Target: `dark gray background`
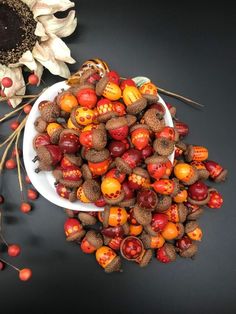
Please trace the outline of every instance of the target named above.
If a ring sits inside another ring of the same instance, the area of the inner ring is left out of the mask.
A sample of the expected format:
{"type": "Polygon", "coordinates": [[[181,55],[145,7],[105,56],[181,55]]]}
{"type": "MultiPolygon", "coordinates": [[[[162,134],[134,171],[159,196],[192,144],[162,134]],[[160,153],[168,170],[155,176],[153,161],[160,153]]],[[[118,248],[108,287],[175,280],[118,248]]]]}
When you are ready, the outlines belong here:
{"type": "MultiPolygon", "coordinates": [[[[107,61],[112,69],[116,70],[123,76],[145,75],[151,78],[157,85],[181,93],[205,104],[205,110],[199,111],[175,100],[166,98],[178,108],[178,117],[190,125],[191,132],[187,142],[205,145],[209,148],[210,158],[218,161],[229,169],[230,175],[228,182],[218,186],[225,199],[223,208],[219,210],[207,210],[200,222],[204,235],[196,261],[180,259],[175,263],[168,265],[162,265],[154,260],[147,269],[140,269],[137,265],[124,263],[124,274],[106,275],[96,263],[94,257],[84,255],[76,245],[66,243],[63,228],[65,218],[63,210],[51,204],[41,197],[35,204],[35,209],[29,216],[19,213],[19,195],[15,172],[5,172],[3,183],[4,195],[8,200],[5,210],[5,230],[9,242],[19,242],[22,246],[22,255],[14,261],[18,265],[30,266],[33,270],[33,280],[28,283],[21,283],[14,272],[9,269],[0,274],[0,293],[1,297],[0,312],[5,313],[15,313],[19,310],[24,310],[29,313],[56,311],[65,306],[67,313],[77,313],[85,308],[87,312],[108,313],[199,313],[236,313],[235,295],[236,289],[235,243],[236,239],[235,226],[236,222],[235,195],[235,148],[233,138],[235,134],[235,72],[236,68],[235,55],[235,10],[231,7],[222,4],[207,6],[198,2],[168,1],[163,2],[146,0],[140,5],[135,1],[105,1],[79,0],[78,5],[79,25],[75,35],[66,40],[79,64],[71,68],[74,72],[87,58],[100,57],[107,61]]],[[[59,80],[45,72],[44,80],[49,85],[59,80]]],[[[1,112],[8,111],[5,105],[1,104],[1,112]]],[[[6,133],[7,125],[1,128],[1,132],[6,133]]]]}

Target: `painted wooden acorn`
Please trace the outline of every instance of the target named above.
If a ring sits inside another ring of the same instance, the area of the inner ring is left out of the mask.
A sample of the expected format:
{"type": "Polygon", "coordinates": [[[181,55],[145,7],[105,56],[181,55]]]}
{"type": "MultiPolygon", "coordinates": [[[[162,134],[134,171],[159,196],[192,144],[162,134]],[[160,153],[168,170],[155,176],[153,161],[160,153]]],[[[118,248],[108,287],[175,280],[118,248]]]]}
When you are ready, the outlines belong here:
{"type": "Polygon", "coordinates": [[[79,220],[82,224],[84,226],[92,226],[96,224],[97,222],[97,212],[92,211],[88,212],[85,212],[79,211],[77,215],[79,220]]]}
{"type": "Polygon", "coordinates": [[[116,168],[113,168],[107,172],[104,177],[105,178],[113,178],[117,180],[121,183],[123,183],[124,182],[126,178],[126,174],[125,174],[121,172],[116,168]]]}
{"type": "Polygon", "coordinates": [[[126,174],[130,174],[134,168],[138,166],[141,162],[142,158],[141,152],[135,149],[131,149],[133,148],[129,149],[120,157],[117,157],[115,160],[116,166],[120,171],[126,173],[126,174]]]}
{"type": "Polygon", "coordinates": [[[47,128],[48,122],[44,121],[40,115],[36,120],[35,119],[34,126],[35,130],[39,133],[43,133],[46,132],[47,128]]]}
{"type": "Polygon", "coordinates": [[[41,116],[43,120],[49,123],[51,122],[55,122],[60,115],[60,110],[59,106],[55,103],[50,101],[43,101],[39,103],[38,108],[40,112],[41,116]]]}
{"type": "Polygon", "coordinates": [[[53,175],[57,182],[61,183],[67,187],[74,188],[79,187],[82,183],[82,179],[81,181],[82,175],[80,168],[76,166],[70,166],[72,167],[68,167],[65,169],[58,167],[53,171],[53,175]]]}
{"type": "Polygon", "coordinates": [[[163,212],[169,208],[171,206],[172,202],[172,197],[171,197],[167,195],[163,195],[159,194],[158,197],[158,203],[156,208],[156,212],[163,212]]]}
{"type": "Polygon", "coordinates": [[[126,259],[130,261],[135,261],[141,257],[143,253],[144,249],[144,247],[142,241],[138,238],[134,236],[129,236],[122,240],[122,242],[120,248],[121,255],[126,259]]]}
{"type": "Polygon", "coordinates": [[[101,185],[101,189],[104,198],[107,203],[113,205],[111,204],[116,204],[121,202],[124,198],[124,192],[121,187],[121,183],[116,179],[111,177],[105,177],[102,181],[101,185]]]}
{"type": "Polygon", "coordinates": [[[58,123],[52,122],[54,123],[49,123],[47,126],[47,134],[49,135],[51,143],[53,144],[57,144],[59,140],[61,132],[65,129],[58,123]]]}
{"type": "Polygon", "coordinates": [[[121,98],[121,94],[122,94],[121,90],[118,84],[115,83],[110,80],[108,75],[107,74],[97,83],[96,88],[96,93],[98,96],[102,96],[112,101],[115,101],[121,98]]]}
{"type": "Polygon", "coordinates": [[[113,111],[119,116],[125,116],[126,114],[126,108],[124,104],[118,101],[115,101],[112,103],[113,107],[113,111]]]}
{"type": "Polygon", "coordinates": [[[84,71],[80,78],[80,84],[92,84],[94,87],[101,78],[97,70],[90,68],[92,69],[88,69],[84,71]]]}
{"type": "Polygon", "coordinates": [[[130,224],[129,227],[129,235],[132,236],[136,236],[140,235],[143,231],[143,226],[139,224],[140,225],[134,225],[130,224]]]}
{"type": "Polygon", "coordinates": [[[206,168],[209,172],[210,176],[210,178],[216,182],[220,182],[225,181],[225,180],[227,176],[228,171],[225,169],[219,164],[214,161],[212,161],[208,160],[204,162],[204,164],[206,168]]]}
{"type": "Polygon", "coordinates": [[[129,176],[128,179],[128,183],[131,189],[136,190],[140,189],[140,188],[149,186],[150,184],[150,178],[148,172],[144,169],[140,167],[135,167],[132,172],[129,176]]]}
{"type": "Polygon", "coordinates": [[[66,240],[69,241],[78,241],[84,236],[85,232],[85,231],[83,228],[83,227],[77,219],[73,218],[68,218],[65,222],[64,226],[64,230],[66,235],[66,240]]]}
{"type": "Polygon", "coordinates": [[[164,195],[169,195],[173,197],[177,195],[179,191],[179,182],[178,180],[174,178],[175,179],[161,179],[156,181],[152,184],[151,185],[157,193],[164,195]]]}
{"type": "Polygon", "coordinates": [[[107,238],[107,245],[112,249],[116,251],[120,250],[120,246],[123,239],[123,237],[120,237],[116,236],[116,237],[109,239],[111,238],[107,238]]]}
{"type": "Polygon", "coordinates": [[[94,149],[90,149],[85,153],[85,157],[88,161],[88,165],[90,170],[94,176],[98,175],[102,175],[106,173],[108,169],[110,162],[110,157],[109,150],[105,149],[98,151],[94,149]]]}
{"type": "Polygon", "coordinates": [[[162,235],[158,233],[156,236],[153,236],[147,233],[143,232],[140,237],[144,245],[144,248],[147,249],[156,249],[160,248],[164,245],[165,241],[165,240],[162,235]]]}
{"type": "Polygon", "coordinates": [[[84,128],[80,134],[79,139],[81,145],[87,148],[93,148],[97,150],[99,150],[104,149],[107,143],[107,137],[105,129],[103,125],[88,125],[88,126],[84,128]]]}
{"type": "Polygon", "coordinates": [[[147,99],[148,103],[150,103],[150,104],[158,102],[159,99],[156,85],[151,82],[149,82],[142,84],[139,88],[139,90],[143,97],[147,99]]]}
{"type": "Polygon", "coordinates": [[[190,202],[192,204],[202,206],[200,205],[205,205],[209,202],[210,198],[210,191],[205,183],[201,181],[198,181],[193,184],[189,186],[188,191],[188,202],[190,202]]]}
{"type": "Polygon", "coordinates": [[[176,241],[176,250],[181,257],[188,258],[193,258],[197,253],[198,249],[197,244],[192,241],[188,236],[185,236],[180,239],[176,241]]]}
{"type": "Polygon", "coordinates": [[[128,135],[129,131],[129,129],[127,121],[124,117],[120,117],[116,118],[112,118],[106,122],[106,129],[107,129],[109,134],[114,140],[121,141],[126,139],[128,135]]]}
{"type": "Polygon", "coordinates": [[[199,180],[204,180],[204,181],[208,179],[209,177],[209,172],[206,168],[204,163],[201,161],[192,161],[190,164],[195,167],[198,171],[198,174],[199,180]]]}
{"type": "Polygon", "coordinates": [[[156,256],[157,260],[161,262],[166,264],[171,262],[175,261],[177,257],[175,249],[173,245],[168,243],[165,243],[162,247],[157,250],[156,256]]]}
{"type": "Polygon", "coordinates": [[[101,246],[96,252],[96,259],[100,266],[104,268],[105,272],[110,273],[116,271],[120,271],[121,267],[121,262],[120,258],[110,247],[106,246],[101,246]]]}
{"type": "Polygon", "coordinates": [[[145,159],[145,163],[147,164],[147,168],[148,172],[152,178],[158,180],[165,176],[167,171],[167,166],[168,158],[164,156],[153,155],[145,159]]]}
{"type": "Polygon", "coordinates": [[[119,237],[123,237],[124,235],[128,233],[127,225],[125,223],[124,225],[114,226],[109,226],[101,230],[102,235],[103,235],[109,238],[119,237]]]}
{"type": "Polygon", "coordinates": [[[80,167],[82,165],[82,161],[81,157],[73,154],[64,154],[62,159],[60,163],[60,167],[64,169],[67,169],[74,166],[80,167]]]}
{"type": "Polygon", "coordinates": [[[83,184],[78,188],[77,193],[77,197],[81,202],[85,203],[89,203],[94,202],[98,200],[101,194],[101,191],[100,186],[95,180],[91,179],[92,180],[85,180],[83,184]]]}
{"type": "Polygon", "coordinates": [[[128,216],[128,214],[125,208],[117,206],[112,206],[114,207],[106,207],[103,213],[103,221],[102,221],[105,228],[109,226],[113,226],[114,227],[118,226],[123,225],[127,222],[128,216]]]}
{"type": "Polygon", "coordinates": [[[197,241],[201,241],[203,234],[201,229],[196,221],[190,221],[192,222],[188,222],[185,226],[185,231],[188,236],[191,240],[197,241]]]}
{"type": "Polygon", "coordinates": [[[79,108],[74,108],[71,113],[71,115],[70,117],[73,124],[74,125],[77,127],[89,125],[89,124],[93,123],[93,122],[95,118],[95,114],[94,110],[90,109],[86,107],[77,107],[79,108]]]}
{"type": "Polygon", "coordinates": [[[174,168],[174,173],[176,177],[186,185],[190,185],[194,183],[198,180],[198,172],[196,168],[186,163],[177,163],[174,168]]]}
{"type": "Polygon", "coordinates": [[[212,190],[211,192],[210,190],[210,199],[207,204],[208,207],[216,209],[221,208],[223,204],[223,198],[221,194],[216,190],[212,190]]]}
{"type": "MultiPolygon", "coordinates": [[[[62,152],[59,146],[55,145],[46,145],[42,146],[39,146],[36,150],[37,155],[34,159],[33,162],[39,161],[40,162],[46,166],[46,165],[54,167],[55,166],[61,161],[63,154],[62,156],[62,152]]],[[[41,170],[45,170],[40,167],[40,163],[39,166],[35,171],[38,172],[41,170]]],[[[49,170],[51,170],[51,169],[49,166],[49,170]]]]}
{"type": "Polygon", "coordinates": [[[157,236],[158,233],[162,232],[165,228],[168,222],[168,217],[166,214],[162,213],[156,213],[152,214],[152,217],[150,225],[146,225],[144,228],[146,232],[152,236],[157,236]]]}
{"type": "Polygon", "coordinates": [[[115,110],[115,109],[114,105],[112,101],[106,98],[103,98],[98,101],[97,106],[98,118],[97,118],[99,122],[106,122],[113,117],[114,117],[118,116],[118,114],[115,110]]]}
{"type": "Polygon", "coordinates": [[[124,181],[122,184],[122,189],[124,193],[124,197],[122,201],[120,203],[119,201],[119,206],[124,207],[130,207],[134,205],[136,201],[135,195],[135,191],[134,190],[130,188],[128,181],[124,181]]]}
{"type": "Polygon", "coordinates": [[[135,148],[139,149],[137,150],[142,150],[148,145],[150,138],[150,134],[148,126],[144,124],[135,124],[135,125],[131,127],[130,131],[131,135],[131,141],[135,148]]]}
{"type": "Polygon", "coordinates": [[[181,121],[174,121],[174,126],[178,133],[181,138],[182,138],[186,137],[189,133],[189,128],[187,124],[181,121]]]}
{"type": "Polygon", "coordinates": [[[207,159],[208,157],[208,150],[207,148],[202,146],[197,146],[189,145],[188,144],[187,149],[184,154],[185,154],[185,157],[188,162],[195,161],[203,161],[207,159]]]}
{"type": "Polygon", "coordinates": [[[177,143],[179,135],[178,134],[173,127],[165,126],[160,130],[160,131],[155,133],[155,137],[158,138],[165,138],[172,141],[176,141],[177,143]]]}
{"type": "Polygon", "coordinates": [[[187,148],[187,145],[181,141],[179,141],[175,143],[175,159],[183,156],[183,155],[187,148]]]}
{"type": "Polygon", "coordinates": [[[93,253],[103,245],[103,243],[102,236],[98,233],[93,230],[89,230],[85,235],[81,243],[81,249],[84,253],[88,254],[92,254],[93,253]]]}
{"type": "Polygon", "coordinates": [[[71,189],[67,187],[63,184],[61,183],[57,183],[55,187],[56,187],[56,191],[59,196],[63,198],[67,199],[71,202],[75,202],[77,198],[76,197],[76,189],[71,189]]]}
{"type": "Polygon", "coordinates": [[[178,223],[174,223],[169,221],[166,225],[161,233],[165,240],[170,241],[176,239],[180,236],[180,233],[182,233],[180,228],[180,224],[178,223]]]}
{"type": "Polygon", "coordinates": [[[123,100],[125,104],[127,107],[126,109],[129,114],[131,114],[135,115],[142,111],[147,105],[147,101],[142,95],[136,86],[126,86],[123,91],[123,100]]]}
{"type": "Polygon", "coordinates": [[[163,213],[168,216],[168,220],[175,223],[180,222],[182,223],[185,222],[187,217],[188,211],[186,207],[183,203],[178,203],[180,204],[172,204],[168,210],[163,213]]]}
{"type": "Polygon", "coordinates": [[[68,129],[64,129],[60,134],[59,142],[58,145],[63,153],[71,154],[75,154],[77,152],[80,147],[79,134],[79,132],[74,130],[68,129]]]}
{"type": "Polygon", "coordinates": [[[195,220],[199,219],[202,214],[203,214],[204,210],[202,206],[192,204],[188,202],[185,202],[184,204],[187,208],[188,209],[188,213],[187,220],[195,220]]]}
{"type": "Polygon", "coordinates": [[[52,144],[51,143],[51,141],[49,135],[46,133],[41,133],[43,134],[38,134],[34,137],[33,142],[33,146],[34,150],[37,150],[40,146],[44,146],[52,144]]]}
{"type": "Polygon", "coordinates": [[[69,113],[71,113],[74,108],[78,106],[78,102],[76,97],[74,96],[72,92],[68,91],[65,91],[61,93],[56,97],[56,100],[57,104],[62,111],[69,113]]]}
{"type": "Polygon", "coordinates": [[[157,207],[158,203],[158,197],[156,193],[151,189],[147,188],[144,189],[144,188],[137,192],[137,203],[139,207],[144,209],[148,211],[152,211],[157,207]]]}
{"type": "Polygon", "coordinates": [[[186,189],[182,186],[180,186],[180,190],[176,196],[174,198],[173,196],[173,201],[176,203],[182,203],[187,201],[188,194],[186,189]]]}
{"type": "Polygon", "coordinates": [[[77,99],[80,106],[92,109],[96,106],[97,102],[97,96],[95,91],[94,88],[89,87],[88,84],[82,84],[76,94],[77,99]]]}

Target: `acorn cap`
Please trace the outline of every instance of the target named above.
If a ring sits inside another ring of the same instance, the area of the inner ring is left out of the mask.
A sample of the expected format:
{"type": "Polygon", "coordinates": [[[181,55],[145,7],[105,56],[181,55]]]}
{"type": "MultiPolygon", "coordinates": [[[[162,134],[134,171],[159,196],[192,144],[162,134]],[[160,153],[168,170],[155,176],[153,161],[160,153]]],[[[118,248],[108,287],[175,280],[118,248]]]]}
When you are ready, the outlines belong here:
{"type": "Polygon", "coordinates": [[[95,69],[90,69],[86,70],[81,76],[80,79],[80,83],[84,83],[87,82],[88,79],[93,75],[97,73],[95,69]]]}
{"type": "Polygon", "coordinates": [[[104,76],[104,77],[100,79],[98,83],[96,85],[96,93],[98,96],[102,96],[103,92],[107,85],[109,81],[109,79],[107,75],[104,76]]]}
{"type": "Polygon", "coordinates": [[[124,231],[124,235],[128,235],[130,230],[130,227],[128,222],[126,222],[126,223],[122,225],[123,231],[124,231]]]}
{"type": "Polygon", "coordinates": [[[46,131],[48,124],[47,122],[43,120],[41,116],[37,118],[34,123],[35,130],[40,133],[44,133],[46,131]]]}
{"type": "Polygon", "coordinates": [[[112,118],[106,122],[106,126],[105,126],[107,130],[112,130],[123,127],[123,126],[127,126],[128,125],[127,121],[125,117],[119,117],[117,118],[112,118]]]}
{"type": "Polygon", "coordinates": [[[160,132],[164,125],[164,120],[159,118],[161,117],[159,111],[157,109],[153,108],[147,110],[143,117],[145,122],[153,132],[160,132]]]}
{"type": "Polygon", "coordinates": [[[77,199],[77,188],[76,188],[74,189],[73,189],[71,193],[69,195],[69,201],[71,202],[75,202],[77,199]]]}
{"type": "Polygon", "coordinates": [[[158,95],[144,94],[142,94],[143,97],[147,99],[148,104],[152,104],[158,102],[159,98],[158,95]]]}
{"type": "Polygon", "coordinates": [[[82,83],[76,87],[73,87],[75,94],[76,96],[78,92],[84,89],[90,89],[95,90],[95,86],[92,84],[87,82],[83,82],[85,83],[82,83]]]}
{"type": "Polygon", "coordinates": [[[86,234],[85,237],[88,242],[94,247],[97,249],[99,249],[102,245],[103,247],[103,240],[101,234],[93,230],[89,230],[86,234]]]}
{"type": "Polygon", "coordinates": [[[41,118],[47,122],[52,122],[56,121],[59,116],[60,116],[60,109],[56,103],[50,102],[48,104],[44,106],[40,112],[41,112],[41,118]]]}
{"type": "Polygon", "coordinates": [[[137,118],[133,115],[129,115],[128,113],[125,117],[127,121],[127,123],[129,127],[135,124],[137,120],[137,118]]]}
{"type": "Polygon", "coordinates": [[[121,260],[119,256],[116,256],[107,266],[105,269],[105,272],[108,273],[114,272],[117,271],[121,271],[121,260]]]}
{"type": "Polygon", "coordinates": [[[110,207],[106,206],[103,213],[103,222],[102,222],[104,227],[106,228],[110,225],[108,223],[109,219],[110,211],[110,207]]]}
{"type": "Polygon", "coordinates": [[[140,123],[133,125],[130,129],[130,133],[131,133],[136,130],[139,129],[145,129],[149,130],[149,127],[145,124],[141,124],[140,123]]]}
{"type": "Polygon", "coordinates": [[[136,201],[136,198],[131,198],[133,199],[125,200],[124,200],[118,204],[120,207],[127,207],[129,208],[135,205],[136,201]]]}
{"type": "Polygon", "coordinates": [[[165,243],[163,247],[165,250],[166,254],[171,261],[175,261],[177,256],[176,253],[175,248],[172,244],[166,243],[165,243]]]}
{"type": "Polygon", "coordinates": [[[192,177],[191,180],[190,180],[186,182],[183,183],[186,185],[191,185],[195,183],[199,178],[199,174],[197,169],[194,165],[193,167],[192,165],[193,171],[194,172],[192,177]]]}
{"type": "Polygon", "coordinates": [[[172,181],[174,181],[175,185],[174,184],[174,189],[171,195],[169,196],[173,197],[176,196],[179,192],[180,191],[180,187],[179,180],[175,178],[173,178],[172,181]]]}
{"type": "Polygon", "coordinates": [[[91,149],[86,152],[85,157],[88,161],[95,163],[98,163],[104,161],[108,159],[110,155],[110,153],[108,149],[103,149],[99,151],[98,151],[94,149],[91,149]]]}
{"type": "Polygon", "coordinates": [[[101,191],[100,186],[95,180],[91,179],[90,180],[86,180],[83,184],[83,191],[85,195],[91,202],[95,202],[96,201],[100,198],[101,194],[101,191]]]}
{"type": "Polygon", "coordinates": [[[59,141],[60,135],[63,130],[63,128],[59,128],[55,129],[50,137],[50,140],[52,144],[57,144],[59,141]]]}
{"type": "Polygon", "coordinates": [[[213,180],[217,183],[218,183],[226,180],[228,172],[228,171],[229,170],[225,169],[213,180]]]}
{"type": "Polygon", "coordinates": [[[163,212],[165,211],[171,206],[172,202],[172,198],[170,196],[166,195],[159,195],[159,200],[156,210],[156,212],[163,212]]]}
{"type": "Polygon", "coordinates": [[[152,251],[150,248],[148,251],[147,249],[143,256],[140,263],[139,264],[140,267],[144,267],[148,265],[150,262],[152,258],[152,251]]]}
{"type": "Polygon", "coordinates": [[[134,168],[132,172],[137,175],[147,179],[150,179],[150,177],[147,171],[147,170],[144,169],[140,167],[135,167],[137,168],[134,168]]]}
{"type": "Polygon", "coordinates": [[[194,150],[193,145],[188,145],[186,150],[185,153],[185,158],[187,162],[191,162],[193,159],[194,154],[194,150]]]}
{"type": "Polygon", "coordinates": [[[81,168],[82,175],[84,179],[84,180],[88,180],[93,178],[92,174],[88,165],[87,164],[83,164],[81,168]]]}
{"type": "MultiPolygon", "coordinates": [[[[36,152],[37,149],[35,144],[37,139],[39,135],[40,134],[36,134],[36,135],[33,140],[33,147],[36,152]]],[[[43,135],[47,135],[47,133],[43,133],[45,134],[41,134],[43,135]]]]}
{"type": "Polygon", "coordinates": [[[145,226],[151,223],[152,217],[152,216],[151,212],[146,211],[137,206],[136,205],[133,209],[134,218],[136,219],[138,223],[144,226],[145,226]]]}
{"type": "Polygon", "coordinates": [[[82,164],[82,160],[81,156],[77,156],[72,154],[64,154],[64,157],[70,162],[74,165],[77,166],[81,166],[82,164]]]}
{"type": "Polygon", "coordinates": [[[70,116],[71,121],[75,127],[79,129],[80,127],[81,129],[81,127],[80,123],[79,125],[76,119],[76,110],[79,108],[77,107],[76,107],[72,109],[70,116]]]}
{"type": "Polygon", "coordinates": [[[195,220],[199,219],[201,215],[202,215],[204,211],[203,207],[199,207],[197,210],[191,213],[190,211],[190,213],[187,217],[187,220],[195,220]]]}
{"type": "Polygon", "coordinates": [[[210,174],[207,169],[198,169],[198,179],[201,180],[206,181],[209,177],[210,174]]]}
{"type": "Polygon", "coordinates": [[[59,179],[59,182],[66,186],[67,187],[72,188],[76,188],[80,187],[83,182],[83,180],[81,179],[77,181],[67,180],[63,179],[59,179]]]}
{"type": "Polygon", "coordinates": [[[39,146],[36,150],[36,151],[39,161],[43,162],[44,165],[51,165],[52,161],[52,158],[50,153],[47,149],[46,146],[39,146]]]}
{"type": "Polygon", "coordinates": [[[179,255],[182,257],[186,258],[190,258],[194,257],[197,253],[198,249],[198,247],[196,243],[192,243],[188,249],[180,251],[179,255]]]}
{"type": "Polygon", "coordinates": [[[107,198],[104,194],[103,197],[107,204],[112,205],[116,205],[123,201],[123,200],[125,196],[125,194],[123,190],[122,189],[120,194],[117,198],[113,199],[111,199],[107,198]]]}
{"type": "Polygon", "coordinates": [[[176,147],[180,149],[184,152],[186,151],[187,147],[187,146],[184,142],[180,141],[177,141],[175,144],[176,147]]]}
{"type": "Polygon", "coordinates": [[[114,160],[112,160],[109,165],[108,168],[108,170],[110,170],[116,167],[116,164],[114,160]]]}
{"type": "Polygon", "coordinates": [[[183,203],[179,203],[178,206],[178,210],[179,222],[183,223],[184,221],[185,223],[186,219],[188,212],[187,208],[183,203]]]}
{"type": "Polygon", "coordinates": [[[36,168],[35,171],[37,173],[41,171],[52,171],[53,169],[53,167],[49,164],[42,162],[44,161],[39,161],[38,166],[37,170],[36,168]]]}
{"type": "Polygon", "coordinates": [[[68,236],[66,239],[68,242],[74,241],[78,240],[77,241],[81,240],[84,235],[85,235],[86,231],[82,229],[83,230],[77,231],[79,232],[73,233],[74,234],[68,236]]]}
{"type": "Polygon", "coordinates": [[[169,159],[165,156],[160,156],[156,154],[153,155],[145,159],[145,163],[148,164],[153,164],[164,163],[168,162],[169,159]]]}
{"type": "Polygon", "coordinates": [[[154,236],[154,237],[158,235],[158,233],[153,230],[150,224],[149,224],[145,226],[144,225],[144,229],[150,236],[154,236]]]}
{"type": "Polygon", "coordinates": [[[52,175],[53,175],[57,182],[61,179],[63,178],[63,174],[62,169],[58,168],[57,168],[52,171],[52,175]]]}
{"type": "Polygon", "coordinates": [[[100,150],[104,149],[107,143],[107,134],[105,129],[96,129],[92,131],[92,147],[96,150],[100,150]]]}
{"type": "Polygon", "coordinates": [[[132,169],[122,158],[118,157],[116,157],[115,162],[116,166],[120,172],[128,174],[131,174],[132,173],[132,169]]]}
{"type": "Polygon", "coordinates": [[[165,138],[159,138],[155,140],[154,139],[153,146],[154,150],[160,155],[163,156],[168,156],[172,154],[174,150],[174,148],[175,142],[165,138]]]}
{"type": "Polygon", "coordinates": [[[144,97],[142,98],[137,100],[130,105],[126,107],[126,110],[128,114],[135,115],[139,113],[144,109],[145,109],[147,105],[147,101],[144,97]]]}
{"type": "Polygon", "coordinates": [[[144,232],[142,232],[142,235],[141,233],[140,238],[143,243],[145,249],[147,249],[151,247],[151,236],[148,234],[144,232]]]}
{"type": "Polygon", "coordinates": [[[210,194],[208,189],[208,194],[206,198],[203,200],[199,201],[195,200],[188,196],[187,201],[188,199],[188,202],[194,205],[197,205],[202,206],[207,204],[210,200],[211,195],[210,194]]]}
{"type": "Polygon", "coordinates": [[[60,134],[60,139],[63,135],[68,134],[73,134],[79,137],[80,136],[80,132],[77,130],[66,128],[68,129],[63,129],[63,130],[60,134]]]}
{"type": "Polygon", "coordinates": [[[185,232],[188,233],[192,232],[197,228],[199,227],[198,223],[195,221],[189,221],[191,222],[187,222],[185,226],[185,232]]]}
{"type": "Polygon", "coordinates": [[[114,111],[110,111],[103,114],[100,114],[97,118],[98,122],[106,123],[106,122],[112,118],[119,116],[117,115],[119,114],[114,111]]]}
{"type": "Polygon", "coordinates": [[[78,212],[78,217],[82,224],[86,226],[89,225],[89,226],[94,225],[96,224],[97,220],[95,217],[89,214],[84,212],[80,212],[79,214],[78,212]]]}
{"type": "Polygon", "coordinates": [[[176,224],[178,231],[178,236],[174,239],[181,239],[183,236],[185,232],[185,229],[183,224],[181,223],[176,223],[176,224]]]}

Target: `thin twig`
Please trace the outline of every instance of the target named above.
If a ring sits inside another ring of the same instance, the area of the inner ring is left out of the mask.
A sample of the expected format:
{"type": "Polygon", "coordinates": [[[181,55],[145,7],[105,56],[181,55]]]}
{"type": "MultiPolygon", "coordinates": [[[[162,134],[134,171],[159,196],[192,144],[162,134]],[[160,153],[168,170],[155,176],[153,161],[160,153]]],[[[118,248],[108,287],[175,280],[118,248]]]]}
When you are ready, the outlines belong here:
{"type": "Polygon", "coordinates": [[[0,100],[0,102],[6,101],[12,99],[22,98],[23,99],[29,99],[36,98],[39,96],[37,95],[14,95],[16,96],[6,97],[2,97],[0,100]]]}
{"type": "Polygon", "coordinates": [[[21,133],[22,130],[26,122],[26,119],[25,121],[18,133],[16,139],[15,146],[16,158],[17,164],[18,178],[20,190],[21,195],[21,199],[22,203],[24,201],[23,190],[22,182],[21,167],[20,159],[18,149],[18,144],[21,133]]]}
{"type": "Polygon", "coordinates": [[[16,136],[21,129],[23,124],[24,127],[25,122],[27,117],[25,117],[23,121],[22,119],[22,121],[16,130],[2,143],[0,144],[0,148],[4,146],[6,144],[13,138],[15,137],[15,134],[16,136]]]}
{"type": "Polygon", "coordinates": [[[7,265],[11,267],[17,271],[20,272],[20,269],[10,263],[3,259],[1,257],[0,260],[1,261],[7,265]]]}
{"type": "Polygon", "coordinates": [[[10,117],[19,111],[23,109],[26,105],[25,103],[24,105],[23,105],[12,111],[4,115],[0,120],[0,122],[1,122],[10,117]]]}
{"type": "Polygon", "coordinates": [[[6,158],[9,150],[15,139],[17,135],[16,133],[9,143],[6,148],[2,156],[2,158],[0,164],[0,174],[1,174],[5,161],[6,158]]]}
{"type": "Polygon", "coordinates": [[[2,229],[3,222],[2,215],[2,210],[0,210],[0,236],[3,242],[4,242],[7,247],[8,247],[8,244],[4,236],[3,235],[2,231],[3,227],[2,229]]]}

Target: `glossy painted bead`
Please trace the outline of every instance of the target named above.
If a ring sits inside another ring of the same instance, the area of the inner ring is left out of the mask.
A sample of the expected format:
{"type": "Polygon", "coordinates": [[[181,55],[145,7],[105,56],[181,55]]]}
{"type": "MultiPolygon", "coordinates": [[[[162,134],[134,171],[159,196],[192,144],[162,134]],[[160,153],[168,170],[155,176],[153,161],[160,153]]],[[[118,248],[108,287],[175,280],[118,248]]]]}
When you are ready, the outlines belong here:
{"type": "Polygon", "coordinates": [[[117,255],[112,249],[107,246],[101,246],[96,252],[96,259],[100,266],[103,266],[101,267],[106,268],[113,260],[117,255]]]}

